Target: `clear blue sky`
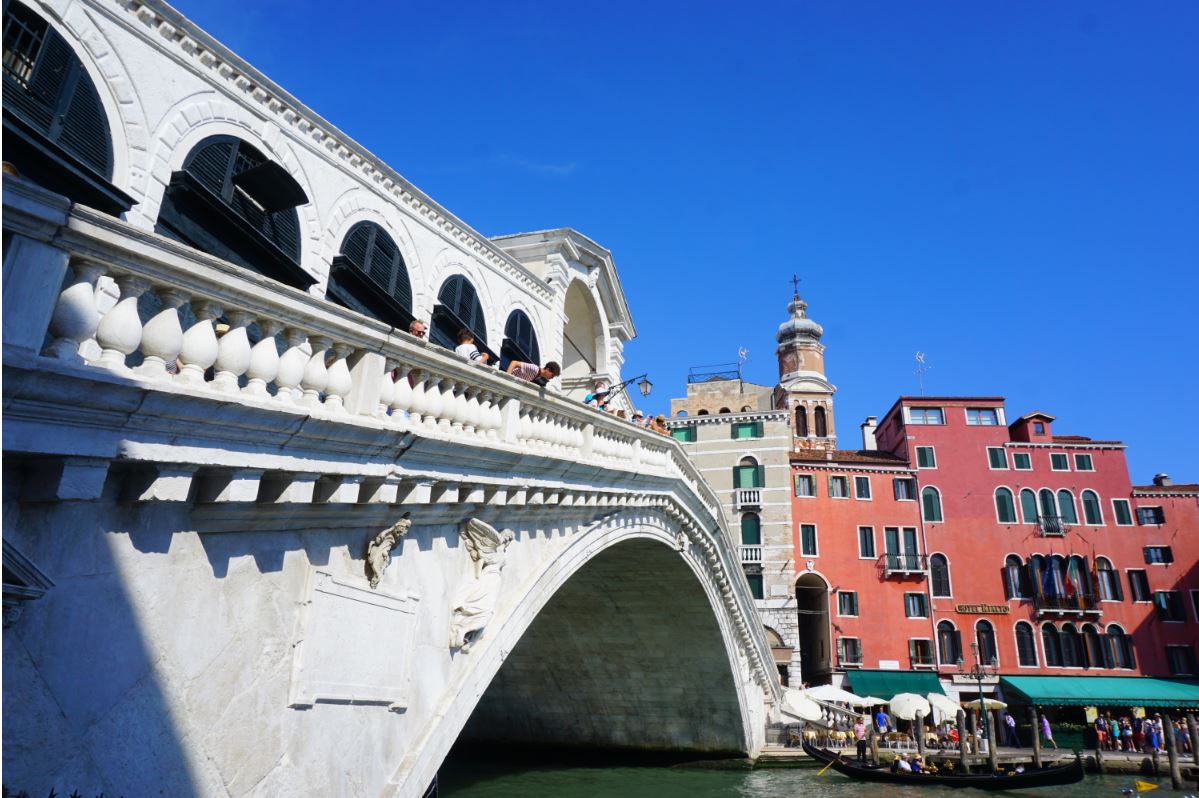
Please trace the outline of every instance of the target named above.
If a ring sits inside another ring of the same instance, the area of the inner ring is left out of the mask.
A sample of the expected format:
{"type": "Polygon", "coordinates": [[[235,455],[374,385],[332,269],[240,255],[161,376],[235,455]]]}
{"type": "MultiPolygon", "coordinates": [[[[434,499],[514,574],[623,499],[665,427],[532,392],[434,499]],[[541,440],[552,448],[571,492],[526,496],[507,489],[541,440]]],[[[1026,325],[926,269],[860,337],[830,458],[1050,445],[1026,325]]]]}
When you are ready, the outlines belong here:
{"type": "Polygon", "coordinates": [[[735,360],[738,347],[748,348],[747,378],[770,385],[776,378],[773,332],[785,316],[791,272],[799,272],[810,315],[824,325],[842,445],[856,448],[858,422],[916,389],[913,354],[928,352],[928,393],[1006,395],[1011,416],[1038,409],[1057,415],[1056,432],[1125,440],[1134,483],[1165,470],[1178,481],[1199,482],[1199,331],[1199,5],[1193,2],[633,3],[339,3],[299,0],[179,0],[179,9],[487,236],[570,225],[612,249],[640,335],[626,350],[626,374],[648,370],[657,387],[647,405],[658,412],[684,390],[688,366],[735,360]]]}

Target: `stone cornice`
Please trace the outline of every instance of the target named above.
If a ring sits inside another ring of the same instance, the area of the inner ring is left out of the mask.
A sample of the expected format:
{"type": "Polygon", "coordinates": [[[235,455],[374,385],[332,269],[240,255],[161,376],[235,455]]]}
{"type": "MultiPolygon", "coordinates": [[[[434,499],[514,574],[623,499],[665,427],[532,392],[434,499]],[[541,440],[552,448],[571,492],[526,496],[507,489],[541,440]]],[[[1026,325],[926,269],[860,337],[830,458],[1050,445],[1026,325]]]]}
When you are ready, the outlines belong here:
{"type": "Polygon", "coordinates": [[[169,5],[159,0],[113,0],[128,13],[124,18],[104,0],[85,0],[88,4],[133,30],[148,29],[157,32],[176,60],[278,125],[298,140],[307,142],[315,152],[323,150],[345,172],[356,175],[364,184],[411,212],[413,218],[456,246],[465,248],[547,304],[552,297],[547,285],[522,264],[435,201],[376,156],[225,47],[169,5]]]}
{"type": "Polygon", "coordinates": [[[1086,449],[1109,450],[1118,450],[1127,448],[1125,444],[1088,441],[1061,442],[1047,443],[1009,441],[1001,444],[1007,448],[1067,449],[1086,449]]]}
{"type": "Polygon", "coordinates": [[[726,423],[735,423],[758,420],[787,422],[789,418],[788,410],[771,410],[769,411],[755,411],[736,413],[714,414],[699,416],[676,417],[665,420],[665,426],[669,429],[681,428],[694,425],[726,423]]]}

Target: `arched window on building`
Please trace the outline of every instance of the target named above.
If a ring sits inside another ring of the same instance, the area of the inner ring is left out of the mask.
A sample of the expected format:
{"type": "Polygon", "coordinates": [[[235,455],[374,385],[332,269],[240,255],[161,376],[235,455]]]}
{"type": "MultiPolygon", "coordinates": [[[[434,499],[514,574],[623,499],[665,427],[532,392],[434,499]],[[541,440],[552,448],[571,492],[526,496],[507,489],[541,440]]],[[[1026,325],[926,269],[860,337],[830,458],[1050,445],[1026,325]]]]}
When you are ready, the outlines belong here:
{"type": "Polygon", "coordinates": [[[1019,494],[1023,523],[1028,524],[1035,524],[1037,519],[1038,512],[1036,496],[1032,490],[1028,489],[1022,489],[1019,494]]]}
{"type": "Polygon", "coordinates": [[[1042,592],[1049,598],[1060,598],[1066,594],[1064,580],[1066,573],[1066,561],[1062,555],[1052,555],[1045,559],[1044,571],[1040,584],[1042,592]]]}
{"type": "Polygon", "coordinates": [[[814,411],[814,417],[815,435],[822,438],[828,436],[826,412],[825,408],[821,406],[817,406],[814,411]]]}
{"type": "Polygon", "coordinates": [[[697,415],[700,416],[708,416],[710,412],[706,409],[701,409],[697,411],[697,415]]]}
{"type": "Polygon", "coordinates": [[[1097,494],[1091,490],[1084,490],[1081,495],[1081,500],[1085,522],[1089,525],[1096,526],[1104,524],[1100,502],[1097,494]]]}
{"type": "Polygon", "coordinates": [[[518,309],[511,312],[505,324],[505,337],[501,346],[501,352],[500,369],[506,369],[509,362],[513,360],[541,365],[541,361],[538,341],[534,327],[528,316],[518,309]]]}
{"type": "Polygon", "coordinates": [[[1056,499],[1052,490],[1042,488],[1039,492],[1040,515],[1050,519],[1058,517],[1058,511],[1056,499]]]}
{"type": "Polygon", "coordinates": [[[935,487],[927,486],[921,492],[923,520],[927,522],[943,522],[943,517],[940,492],[935,487]]]}
{"type": "Polygon", "coordinates": [[[1097,557],[1095,563],[1100,601],[1123,601],[1122,588],[1118,572],[1114,569],[1110,560],[1105,557],[1097,557]]]}
{"type": "Polygon", "coordinates": [[[333,260],[326,293],[327,297],[342,305],[406,331],[412,319],[412,293],[406,266],[397,245],[382,227],[374,222],[362,221],[352,226],[342,241],[339,254],[333,260]]]}
{"type": "Polygon", "coordinates": [[[751,457],[743,457],[735,468],[733,474],[734,488],[738,489],[757,488],[763,487],[763,482],[761,469],[757,461],[751,457]]]}
{"type": "Polygon", "coordinates": [[[1078,520],[1074,498],[1072,493],[1068,490],[1062,489],[1057,493],[1059,508],[1059,512],[1063,522],[1069,524],[1077,524],[1078,520]]]}
{"type": "Polygon", "coordinates": [[[796,409],[795,421],[797,437],[808,437],[808,420],[806,407],[798,406],[796,409]]]}
{"type": "Polygon", "coordinates": [[[998,487],[995,492],[995,499],[997,518],[999,523],[1012,524],[1018,522],[1012,492],[1007,487],[998,487]]]}
{"type": "Polygon", "coordinates": [[[458,345],[457,336],[461,330],[468,330],[474,335],[476,348],[491,355],[490,362],[497,362],[495,355],[488,347],[484,313],[475,288],[465,276],[453,275],[446,280],[438,294],[438,304],[434,306],[429,332],[429,341],[452,351],[458,345]]]}
{"type": "Polygon", "coordinates": [[[1035,645],[1035,637],[1032,626],[1023,620],[1015,625],[1015,633],[1019,666],[1027,667],[1036,667],[1038,663],[1035,645]]]}
{"type": "Polygon", "coordinates": [[[998,664],[998,653],[995,634],[993,625],[988,620],[978,620],[975,626],[975,634],[979,649],[979,656],[984,664],[998,664]]]}
{"type": "Polygon", "coordinates": [[[1114,667],[1124,669],[1132,669],[1136,667],[1135,658],[1131,639],[1119,625],[1112,624],[1107,627],[1108,644],[1114,660],[1114,667]]]}
{"type": "Polygon", "coordinates": [[[233,136],[219,135],[202,139],[187,156],[180,171],[173,173],[163,198],[154,230],[205,252],[300,289],[308,289],[316,280],[300,267],[301,246],[298,208],[310,201],[296,180],[280,165],[272,161],[253,146],[233,136]]]}
{"type": "Polygon", "coordinates": [[[1057,628],[1051,623],[1043,623],[1042,628],[1042,646],[1046,667],[1062,667],[1062,647],[1060,637],[1057,628]]]}
{"type": "Polygon", "coordinates": [[[4,2],[3,96],[4,100],[4,161],[11,163],[23,177],[76,201],[116,216],[130,209],[134,200],[113,185],[113,145],[108,120],[96,86],[70,44],[45,19],[24,3],[11,0],[4,2]]]}
{"type": "Polygon", "coordinates": [[[932,555],[929,562],[930,572],[931,593],[933,597],[951,597],[952,594],[948,561],[945,555],[938,553],[932,555]]]}
{"type": "Polygon", "coordinates": [[[962,650],[960,633],[949,620],[943,620],[937,624],[937,637],[940,662],[943,665],[956,665],[958,661],[962,659],[962,650]]]}
{"type": "Polygon", "coordinates": [[[1082,637],[1084,642],[1085,662],[1085,667],[1092,668],[1112,667],[1105,660],[1105,647],[1098,632],[1092,624],[1085,624],[1082,628],[1082,637]]]}
{"type": "Polygon", "coordinates": [[[1082,667],[1082,644],[1081,637],[1076,627],[1071,623],[1067,623],[1062,626],[1060,637],[1062,654],[1062,666],[1067,667],[1082,667]]]}
{"type": "Polygon", "coordinates": [[[760,517],[755,513],[746,513],[741,516],[741,539],[742,545],[753,546],[757,546],[761,545],[761,526],[760,517]]]}
{"type": "Polygon", "coordinates": [[[1065,578],[1068,582],[1065,592],[1066,596],[1075,596],[1084,597],[1092,601],[1094,600],[1094,582],[1086,560],[1082,555],[1073,555],[1065,561],[1066,567],[1065,578]]]}
{"type": "Polygon", "coordinates": [[[1008,599],[1019,599],[1030,598],[1032,594],[1029,583],[1028,571],[1022,562],[1020,557],[1016,555],[1009,555],[1005,558],[1004,571],[1005,594],[1008,599]]]}

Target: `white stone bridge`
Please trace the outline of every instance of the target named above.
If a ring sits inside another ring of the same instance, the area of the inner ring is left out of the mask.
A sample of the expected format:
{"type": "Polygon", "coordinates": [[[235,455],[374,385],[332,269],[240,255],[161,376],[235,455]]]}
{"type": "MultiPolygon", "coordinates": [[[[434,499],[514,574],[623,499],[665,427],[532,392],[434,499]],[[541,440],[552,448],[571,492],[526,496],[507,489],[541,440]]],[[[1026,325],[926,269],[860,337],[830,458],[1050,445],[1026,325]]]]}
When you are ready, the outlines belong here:
{"type": "Polygon", "coordinates": [[[131,796],[421,795],[457,738],[706,753],[756,753],[779,694],[775,669],[717,501],[674,442],[455,356],[382,324],[17,180],[5,178],[4,509],[6,627],[4,633],[4,775],[6,786],[44,792],[51,786],[131,796]],[[410,521],[375,589],[367,582],[367,543],[406,515],[410,521]],[[510,544],[468,550],[467,518],[513,534],[510,544]],[[451,648],[451,631],[463,603],[475,602],[473,645],[451,648]],[[105,276],[120,286],[116,303],[96,303],[96,282],[105,276]],[[222,315],[232,327],[218,342],[212,321],[222,315]],[[9,605],[10,572],[23,601],[9,605]]]}

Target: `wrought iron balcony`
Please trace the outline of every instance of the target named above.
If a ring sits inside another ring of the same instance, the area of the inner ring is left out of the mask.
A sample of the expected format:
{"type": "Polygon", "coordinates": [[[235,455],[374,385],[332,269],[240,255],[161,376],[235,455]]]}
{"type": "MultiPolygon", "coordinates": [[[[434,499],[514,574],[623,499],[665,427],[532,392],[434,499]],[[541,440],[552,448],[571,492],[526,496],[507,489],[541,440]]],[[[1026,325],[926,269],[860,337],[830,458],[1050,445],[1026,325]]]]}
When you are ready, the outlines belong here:
{"type": "Polygon", "coordinates": [[[884,577],[898,576],[902,577],[909,576],[921,577],[927,575],[928,569],[927,555],[914,553],[884,553],[878,561],[884,577]]]}
{"type": "Polygon", "coordinates": [[[762,547],[759,545],[742,545],[740,548],[740,557],[742,563],[761,563],[762,559],[762,547]]]}
{"type": "Polygon", "coordinates": [[[1037,595],[1032,598],[1037,618],[1048,616],[1059,615],[1091,615],[1098,616],[1102,614],[1101,604],[1096,596],[1084,594],[1080,594],[1073,596],[1051,596],[1037,595]]]}
{"type": "Polygon", "coordinates": [[[739,488],[734,490],[733,502],[735,511],[740,511],[748,509],[760,509],[762,505],[760,488],[739,488]]]}
{"type": "Polygon", "coordinates": [[[1037,522],[1041,536],[1052,537],[1060,537],[1065,535],[1068,529],[1063,519],[1059,516],[1037,515],[1037,522]]]}

